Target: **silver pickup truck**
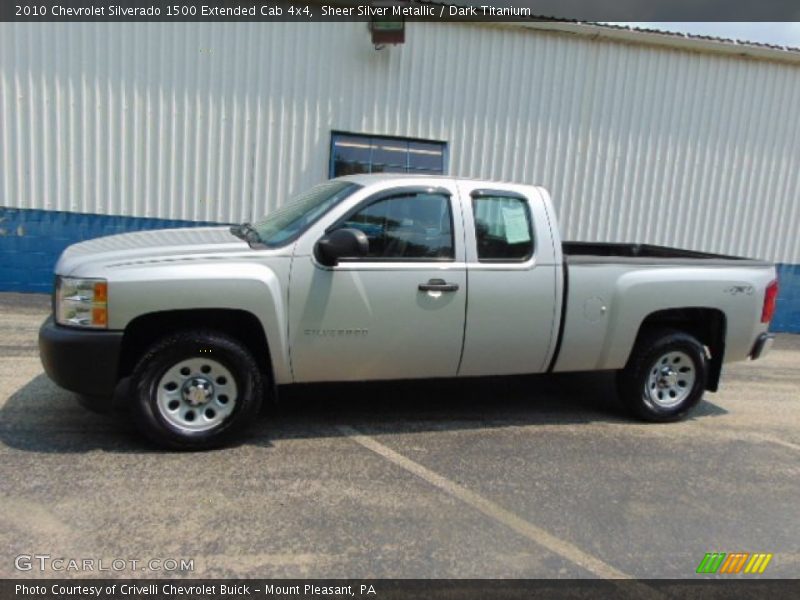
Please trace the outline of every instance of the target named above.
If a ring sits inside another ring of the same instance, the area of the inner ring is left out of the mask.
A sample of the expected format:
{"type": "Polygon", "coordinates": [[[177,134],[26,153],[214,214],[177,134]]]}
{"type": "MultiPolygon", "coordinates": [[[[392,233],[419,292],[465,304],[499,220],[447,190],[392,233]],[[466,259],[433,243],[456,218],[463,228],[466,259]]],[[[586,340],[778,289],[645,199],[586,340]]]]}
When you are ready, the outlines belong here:
{"type": "Polygon", "coordinates": [[[597,370],[617,370],[620,398],[636,416],[653,422],[684,418],[707,390],[716,391],[723,363],[762,357],[773,341],[768,331],[777,292],[775,266],[764,262],[647,245],[561,242],[549,194],[540,187],[442,177],[366,175],[344,177],[319,184],[255,224],[151,231],[106,237],[69,246],[57,263],[54,314],[41,328],[39,343],[44,368],[53,381],[92,400],[110,398],[120,380],[129,380],[127,400],[144,433],[160,444],[180,448],[205,448],[223,443],[250,422],[264,399],[275,398],[279,386],[293,383],[467,377],[597,370]]]}

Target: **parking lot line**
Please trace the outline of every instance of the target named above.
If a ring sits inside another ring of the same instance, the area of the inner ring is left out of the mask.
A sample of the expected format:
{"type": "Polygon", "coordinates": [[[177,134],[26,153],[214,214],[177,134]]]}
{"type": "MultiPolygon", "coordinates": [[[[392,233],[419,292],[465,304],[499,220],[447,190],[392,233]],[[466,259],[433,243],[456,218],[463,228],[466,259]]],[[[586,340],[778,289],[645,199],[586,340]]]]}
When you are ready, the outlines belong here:
{"type": "MultiPolygon", "coordinates": [[[[373,438],[349,426],[338,426],[339,431],[357,443],[379,455],[478,510],[487,516],[520,534],[537,544],[566,559],[597,576],[608,579],[632,579],[632,576],[619,570],[572,544],[545,531],[492,501],[433,471],[382,444],[373,438]]],[[[652,589],[642,584],[651,598],[654,594],[652,589]]]]}
{"type": "Polygon", "coordinates": [[[800,451],[800,445],[769,435],[756,432],[751,434],[751,436],[759,440],[771,443],[785,447],[793,450],[800,451]]]}

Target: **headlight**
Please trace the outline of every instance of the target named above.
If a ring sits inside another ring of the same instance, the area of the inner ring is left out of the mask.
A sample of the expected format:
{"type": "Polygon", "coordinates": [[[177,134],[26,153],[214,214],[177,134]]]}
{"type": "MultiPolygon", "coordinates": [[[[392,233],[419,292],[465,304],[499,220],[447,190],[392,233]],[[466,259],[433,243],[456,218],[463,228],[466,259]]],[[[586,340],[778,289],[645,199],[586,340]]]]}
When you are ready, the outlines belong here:
{"type": "Polygon", "coordinates": [[[56,322],[62,325],[93,328],[107,328],[108,321],[107,306],[107,299],[108,285],[105,279],[86,279],[66,277],[58,277],[56,281],[55,314],[56,322]]]}

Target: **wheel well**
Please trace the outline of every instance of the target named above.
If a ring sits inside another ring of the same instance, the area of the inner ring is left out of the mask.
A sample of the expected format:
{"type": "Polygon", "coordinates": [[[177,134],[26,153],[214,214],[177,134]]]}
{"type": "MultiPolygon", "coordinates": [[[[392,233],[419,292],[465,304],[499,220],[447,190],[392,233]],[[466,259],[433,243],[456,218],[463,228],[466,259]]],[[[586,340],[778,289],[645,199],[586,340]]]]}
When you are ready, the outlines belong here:
{"type": "Polygon", "coordinates": [[[251,313],[243,310],[229,309],[190,309],[154,312],[140,316],[131,321],[124,330],[119,369],[119,378],[130,375],[139,359],[148,347],[164,336],[177,331],[195,328],[213,329],[230,335],[245,345],[267,377],[267,385],[273,385],[274,380],[268,342],[263,328],[257,317],[251,313]]]}
{"type": "Polygon", "coordinates": [[[680,330],[697,338],[700,343],[707,347],[710,354],[709,368],[706,389],[715,392],[718,388],[725,348],[726,330],[726,318],[723,312],[717,309],[707,308],[681,308],[658,311],[651,314],[642,322],[637,337],[637,341],[648,332],[661,327],[668,327],[680,330]]]}

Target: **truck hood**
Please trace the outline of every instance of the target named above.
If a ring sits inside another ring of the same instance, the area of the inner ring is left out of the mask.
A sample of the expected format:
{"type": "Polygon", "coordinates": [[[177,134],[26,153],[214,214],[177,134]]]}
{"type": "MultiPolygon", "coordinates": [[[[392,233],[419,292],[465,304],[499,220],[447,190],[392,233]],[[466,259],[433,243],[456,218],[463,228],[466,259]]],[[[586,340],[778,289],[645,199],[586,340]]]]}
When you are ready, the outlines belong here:
{"type": "MultiPolygon", "coordinates": [[[[179,228],[146,231],[108,236],[71,245],[62,254],[56,266],[56,273],[62,275],[71,275],[80,267],[90,266],[105,268],[111,268],[151,262],[189,260],[213,255],[228,254],[245,254],[253,252],[247,243],[233,235],[227,226],[217,227],[179,228]]],[[[85,273],[80,274],[84,276],[91,276],[85,273]]]]}

